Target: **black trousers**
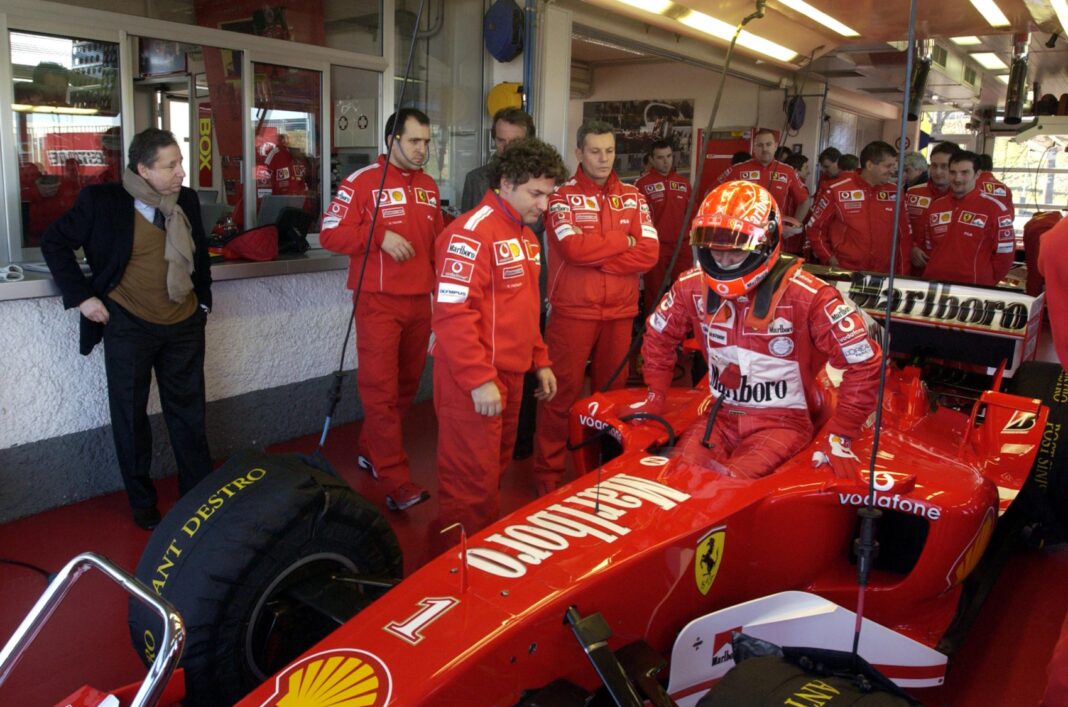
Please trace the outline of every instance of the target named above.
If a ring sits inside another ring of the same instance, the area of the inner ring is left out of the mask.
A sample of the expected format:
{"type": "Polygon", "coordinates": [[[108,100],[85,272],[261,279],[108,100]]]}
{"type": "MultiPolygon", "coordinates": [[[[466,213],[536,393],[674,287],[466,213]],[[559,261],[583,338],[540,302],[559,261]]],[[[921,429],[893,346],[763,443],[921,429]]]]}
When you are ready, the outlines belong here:
{"type": "Polygon", "coordinates": [[[186,320],[173,325],[158,325],[140,319],[113,302],[107,302],[110,318],[104,332],[105,362],[112,430],[119,466],[130,503],[133,508],[146,508],[156,506],[157,494],[149,475],[152,457],[152,436],[147,411],[152,372],[155,373],[163,413],[178,468],[179,493],[184,494],[211,472],[212,467],[206,432],[204,367],[206,315],[200,308],[186,320]]]}

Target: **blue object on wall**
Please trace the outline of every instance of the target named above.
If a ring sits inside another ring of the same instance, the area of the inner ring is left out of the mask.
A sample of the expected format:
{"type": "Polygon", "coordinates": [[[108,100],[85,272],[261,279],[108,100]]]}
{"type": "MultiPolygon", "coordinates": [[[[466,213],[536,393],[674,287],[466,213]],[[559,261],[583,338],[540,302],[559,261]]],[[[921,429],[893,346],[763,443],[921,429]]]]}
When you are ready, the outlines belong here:
{"type": "Polygon", "coordinates": [[[512,0],[498,0],[491,5],[484,18],[484,40],[487,51],[497,60],[503,62],[511,61],[523,51],[524,21],[524,15],[522,9],[512,0]]]}

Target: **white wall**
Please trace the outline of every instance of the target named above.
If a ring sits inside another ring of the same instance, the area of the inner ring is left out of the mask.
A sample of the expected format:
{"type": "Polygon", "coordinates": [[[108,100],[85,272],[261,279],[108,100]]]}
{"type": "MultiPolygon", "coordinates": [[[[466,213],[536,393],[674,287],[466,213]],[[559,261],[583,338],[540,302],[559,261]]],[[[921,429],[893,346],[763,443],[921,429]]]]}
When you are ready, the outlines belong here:
{"type": "MultiPolygon", "coordinates": [[[[327,375],[336,368],[351,307],[351,293],[345,289],[346,270],[217,282],[212,286],[214,305],[207,327],[206,384],[209,402],[327,375]]],[[[78,326],[76,310],[63,310],[59,297],[0,301],[0,316],[11,335],[0,338],[0,359],[5,365],[0,381],[0,449],[109,425],[102,345],[86,358],[78,353],[78,326]]],[[[346,369],[353,368],[354,347],[351,338],[346,355],[346,369]]],[[[148,411],[151,415],[161,410],[154,388],[148,411]]]]}

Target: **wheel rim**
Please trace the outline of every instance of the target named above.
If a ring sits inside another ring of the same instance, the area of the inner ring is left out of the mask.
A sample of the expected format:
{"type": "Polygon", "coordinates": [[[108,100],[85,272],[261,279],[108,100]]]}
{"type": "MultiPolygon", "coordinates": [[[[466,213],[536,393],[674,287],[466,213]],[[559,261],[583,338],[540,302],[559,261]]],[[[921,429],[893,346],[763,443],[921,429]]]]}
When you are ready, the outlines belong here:
{"type": "Polygon", "coordinates": [[[316,626],[322,627],[326,623],[320,615],[315,622],[314,609],[288,594],[288,590],[296,585],[318,578],[327,583],[337,576],[357,577],[360,573],[353,561],[337,553],[317,553],[300,559],[282,570],[267,587],[255,605],[245,632],[245,654],[248,667],[259,681],[265,680],[328,633],[332,625],[323,630],[316,630],[316,626]]]}

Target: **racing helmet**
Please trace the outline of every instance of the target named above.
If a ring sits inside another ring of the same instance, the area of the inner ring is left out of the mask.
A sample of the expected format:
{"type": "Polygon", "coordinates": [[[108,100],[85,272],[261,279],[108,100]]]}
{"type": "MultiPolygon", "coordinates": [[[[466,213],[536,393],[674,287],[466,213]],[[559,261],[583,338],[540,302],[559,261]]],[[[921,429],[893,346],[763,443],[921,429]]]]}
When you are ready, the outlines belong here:
{"type": "Polygon", "coordinates": [[[718,186],[705,197],[691,225],[690,242],[695,248],[695,255],[710,288],[721,297],[732,299],[738,297],[755,288],[768,274],[777,261],[781,252],[780,221],[777,204],[771,194],[760,185],[745,181],[730,181],[718,186]],[[741,263],[730,268],[718,266],[711,252],[732,250],[746,251],[747,255],[741,263]]]}

